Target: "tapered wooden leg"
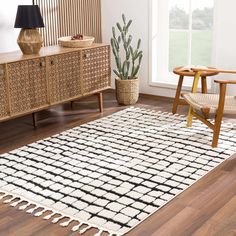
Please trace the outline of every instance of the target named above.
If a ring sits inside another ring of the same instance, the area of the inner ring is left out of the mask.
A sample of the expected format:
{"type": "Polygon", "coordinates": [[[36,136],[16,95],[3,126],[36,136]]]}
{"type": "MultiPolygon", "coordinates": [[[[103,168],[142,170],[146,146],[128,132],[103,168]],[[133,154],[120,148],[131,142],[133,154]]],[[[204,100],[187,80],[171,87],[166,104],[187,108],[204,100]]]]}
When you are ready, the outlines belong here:
{"type": "Polygon", "coordinates": [[[98,93],[97,96],[98,97],[99,109],[101,113],[104,111],[103,102],[103,94],[102,93],[98,93]]]}
{"type": "MultiPolygon", "coordinates": [[[[198,84],[201,74],[201,72],[197,72],[195,75],[192,88],[192,93],[196,93],[198,89],[198,84]]],[[[191,127],[192,126],[193,116],[193,108],[190,106],[189,110],[187,123],[187,127],[191,127]]]]}
{"type": "Polygon", "coordinates": [[[174,114],[176,114],[178,106],[180,101],[180,97],[183,83],[184,76],[180,76],[179,79],[179,80],[176,93],[175,98],[173,105],[172,112],[174,114]]]}
{"type": "Polygon", "coordinates": [[[187,120],[187,127],[192,127],[193,115],[193,108],[191,107],[190,106],[187,120]]]}
{"type": "Polygon", "coordinates": [[[202,92],[203,94],[207,94],[208,91],[207,86],[207,80],[205,76],[202,76],[201,78],[202,92]]]}
{"type": "Polygon", "coordinates": [[[214,131],[212,145],[213,148],[216,148],[218,146],[218,142],[220,133],[221,126],[223,115],[224,114],[220,114],[216,116],[215,126],[214,131]]]}
{"type": "Polygon", "coordinates": [[[198,89],[198,85],[201,74],[201,71],[197,72],[196,71],[196,75],[195,73],[192,89],[192,93],[196,93],[198,89]]]}
{"type": "Polygon", "coordinates": [[[34,113],[32,115],[33,124],[34,128],[37,128],[37,115],[38,114],[34,113]]]}
{"type": "Polygon", "coordinates": [[[225,103],[226,89],[226,84],[220,84],[220,96],[218,108],[216,115],[215,121],[214,132],[212,144],[213,149],[214,148],[218,146],[218,142],[220,133],[221,126],[223,115],[224,107],[225,103]]]}

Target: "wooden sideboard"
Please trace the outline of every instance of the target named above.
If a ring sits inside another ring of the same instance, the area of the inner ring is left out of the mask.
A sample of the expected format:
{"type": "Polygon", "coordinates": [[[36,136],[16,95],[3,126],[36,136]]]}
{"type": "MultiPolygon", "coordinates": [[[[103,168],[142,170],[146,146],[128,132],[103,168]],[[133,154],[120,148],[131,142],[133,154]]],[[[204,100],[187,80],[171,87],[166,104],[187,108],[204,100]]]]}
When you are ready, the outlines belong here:
{"type": "Polygon", "coordinates": [[[102,99],[102,91],[111,87],[110,51],[110,46],[102,44],[95,44],[88,48],[79,49],[75,48],[63,48],[59,46],[51,46],[42,48],[39,55],[29,55],[31,56],[22,55],[21,52],[16,52],[0,54],[0,121],[4,121],[28,114],[34,114],[39,111],[46,109],[54,105],[77,100],[82,97],[94,94],[98,94],[98,100],[100,104],[100,112],[103,108],[102,99]]]}

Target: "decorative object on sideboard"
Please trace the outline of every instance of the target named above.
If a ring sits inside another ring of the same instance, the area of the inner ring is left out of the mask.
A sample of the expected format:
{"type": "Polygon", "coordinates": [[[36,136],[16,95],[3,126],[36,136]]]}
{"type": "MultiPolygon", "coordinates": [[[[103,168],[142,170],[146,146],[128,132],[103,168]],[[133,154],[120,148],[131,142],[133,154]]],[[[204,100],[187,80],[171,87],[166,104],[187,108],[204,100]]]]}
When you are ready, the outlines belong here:
{"type": "Polygon", "coordinates": [[[58,39],[58,41],[59,45],[63,47],[76,48],[81,48],[90,47],[93,43],[95,39],[94,37],[90,36],[84,36],[80,34],[73,36],[62,37],[58,39]]]}
{"type": "Polygon", "coordinates": [[[133,37],[129,33],[129,29],[132,23],[132,19],[127,22],[125,16],[123,13],[122,18],[123,22],[123,26],[119,23],[115,24],[118,29],[119,33],[118,37],[116,34],[116,29],[114,26],[112,29],[113,36],[111,42],[113,52],[115,59],[117,70],[113,70],[117,77],[115,83],[116,81],[116,94],[119,105],[131,105],[135,104],[138,100],[139,96],[139,85],[138,74],[143,57],[143,53],[140,49],[141,43],[141,39],[138,40],[137,48],[135,50],[132,45],[131,46],[133,37]],[[125,53],[124,59],[122,62],[122,56],[123,52],[125,53]],[[123,46],[123,50],[121,50],[121,46],[123,46]]]}
{"type": "Polygon", "coordinates": [[[37,28],[40,28],[44,27],[44,23],[38,5],[19,5],[18,8],[14,28],[21,28],[21,29],[17,42],[23,54],[30,55],[34,54],[38,54],[42,46],[43,42],[43,41],[42,37],[37,28]]]}

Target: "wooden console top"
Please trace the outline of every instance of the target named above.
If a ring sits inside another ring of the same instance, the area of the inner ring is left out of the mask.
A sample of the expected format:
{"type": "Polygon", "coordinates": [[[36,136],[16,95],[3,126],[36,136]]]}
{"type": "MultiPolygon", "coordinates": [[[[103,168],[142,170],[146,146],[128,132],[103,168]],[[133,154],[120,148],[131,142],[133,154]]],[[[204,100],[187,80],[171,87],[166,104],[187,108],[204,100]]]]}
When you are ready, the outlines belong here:
{"type": "Polygon", "coordinates": [[[91,47],[83,48],[70,48],[62,47],[58,45],[45,47],[42,47],[39,54],[37,55],[23,55],[21,51],[17,51],[5,53],[0,53],[0,64],[2,64],[14,62],[24,60],[29,60],[37,58],[43,57],[60,54],[71,52],[79,51],[89,49],[91,49],[104,46],[109,46],[106,44],[102,44],[94,43],[91,47]]]}

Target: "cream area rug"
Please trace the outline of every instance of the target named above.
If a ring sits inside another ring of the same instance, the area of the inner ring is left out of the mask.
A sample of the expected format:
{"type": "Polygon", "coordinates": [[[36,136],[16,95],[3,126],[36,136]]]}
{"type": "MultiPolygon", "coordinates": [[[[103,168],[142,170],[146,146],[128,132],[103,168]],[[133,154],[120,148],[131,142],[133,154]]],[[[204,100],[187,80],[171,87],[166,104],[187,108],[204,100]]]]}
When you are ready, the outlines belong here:
{"type": "Polygon", "coordinates": [[[99,236],[106,232],[110,235],[124,235],[171,200],[236,152],[236,128],[231,124],[223,124],[220,140],[219,148],[211,149],[212,132],[199,122],[195,121],[192,128],[186,128],[186,117],[137,108],[130,108],[104,118],[89,123],[7,153],[0,156],[0,196],[5,203],[36,216],[41,217],[54,223],[59,223],[64,227],[71,227],[72,231],[77,231],[82,234],[92,228],[96,228],[95,236],[99,236]],[[70,226],[73,220],[79,223],[74,226],[70,226]],[[60,223],[63,218],[67,218],[66,222],[60,223]]]}

